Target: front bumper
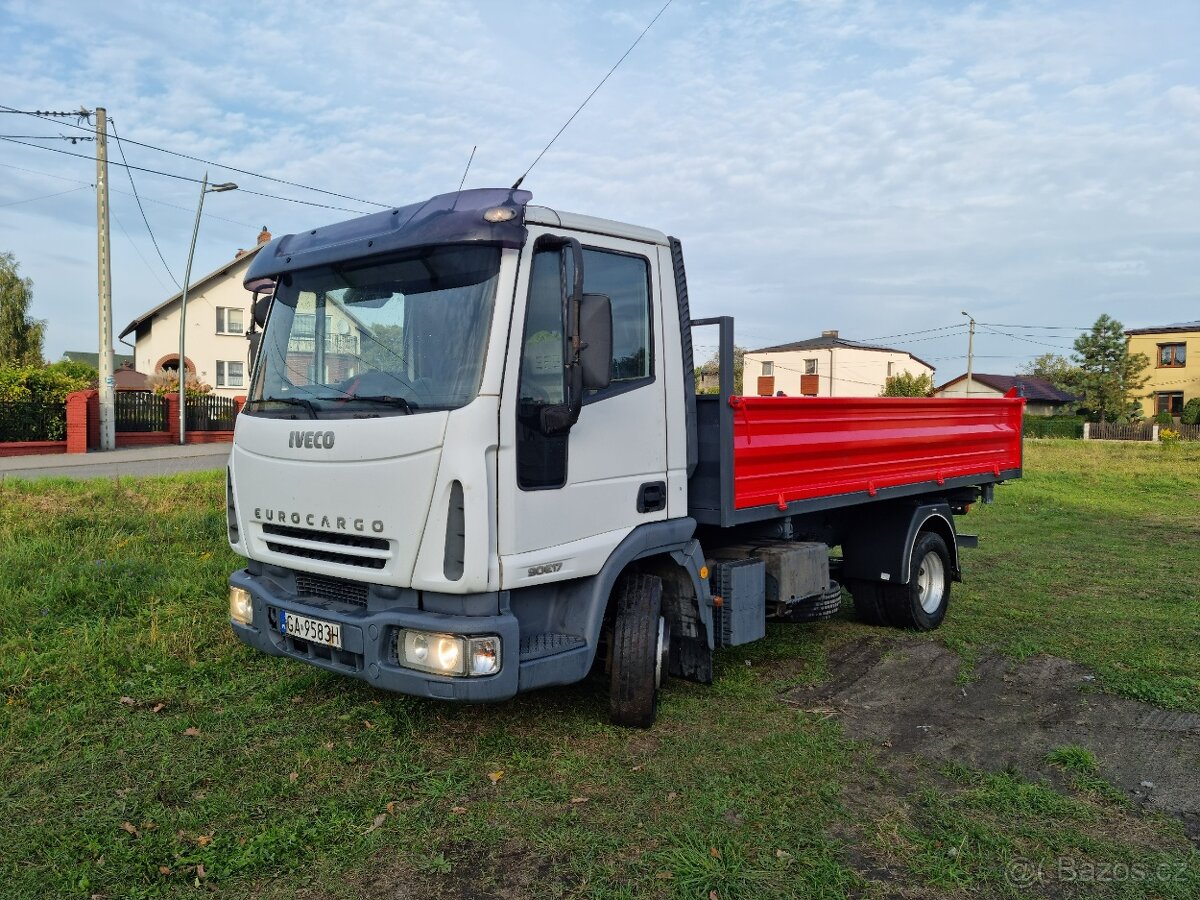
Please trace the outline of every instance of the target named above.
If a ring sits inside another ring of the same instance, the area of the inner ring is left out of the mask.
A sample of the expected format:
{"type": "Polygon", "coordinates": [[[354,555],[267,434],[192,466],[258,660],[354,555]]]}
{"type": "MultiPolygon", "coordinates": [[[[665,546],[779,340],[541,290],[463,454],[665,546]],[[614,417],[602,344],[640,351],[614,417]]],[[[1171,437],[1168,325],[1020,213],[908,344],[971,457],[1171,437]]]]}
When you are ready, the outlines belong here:
{"type": "Polygon", "coordinates": [[[520,639],[518,619],[509,612],[483,616],[445,615],[407,607],[373,612],[337,604],[317,607],[299,601],[295,596],[277,589],[272,581],[254,576],[244,569],[233,573],[228,583],[251,593],[253,608],[253,624],[248,626],[231,620],[231,625],[239,640],[267,654],[295,659],[344,675],[356,677],[382,689],[416,696],[472,702],[508,700],[518,692],[520,639]],[[465,677],[442,676],[398,666],[394,650],[395,634],[400,627],[465,635],[499,634],[502,652],[500,672],[489,676],[465,677]],[[279,609],[340,624],[343,648],[338,650],[296,640],[281,633],[275,624],[279,609]]]}

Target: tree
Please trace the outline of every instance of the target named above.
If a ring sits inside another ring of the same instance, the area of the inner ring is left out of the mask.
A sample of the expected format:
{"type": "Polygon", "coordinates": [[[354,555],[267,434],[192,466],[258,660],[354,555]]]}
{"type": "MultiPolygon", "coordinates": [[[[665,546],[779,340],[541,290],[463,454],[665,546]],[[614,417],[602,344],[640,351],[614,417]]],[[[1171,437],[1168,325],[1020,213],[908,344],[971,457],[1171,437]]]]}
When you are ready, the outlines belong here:
{"type": "MultiPolygon", "coordinates": [[[[719,374],[719,351],[714,353],[704,364],[694,370],[697,392],[718,393],[716,388],[710,389],[706,391],[701,388],[702,376],[709,376],[714,382],[719,374]]],[[[734,372],[734,385],[733,394],[738,395],[743,395],[744,356],[747,349],[735,345],[733,366],[734,372]]]]}
{"type": "Polygon", "coordinates": [[[1046,353],[1025,364],[1018,367],[1017,371],[1019,375],[1042,378],[1061,390],[1073,392],[1080,376],[1080,371],[1070,360],[1063,356],[1053,353],[1046,353]]]}
{"type": "Polygon", "coordinates": [[[932,397],[934,386],[932,378],[928,373],[917,375],[904,371],[893,376],[887,377],[884,388],[880,395],[882,397],[932,397]]]}
{"type": "Polygon", "coordinates": [[[19,266],[12,253],[0,253],[0,366],[22,367],[43,365],[42,351],[45,323],[28,316],[29,306],[32,300],[32,279],[21,278],[18,273],[19,266]]]}
{"type": "Polygon", "coordinates": [[[1123,331],[1123,324],[1102,313],[1090,329],[1075,340],[1072,360],[1079,370],[1078,381],[1072,388],[1081,397],[1081,402],[1095,421],[1116,421],[1122,418],[1133,418],[1140,414],[1140,407],[1135,398],[1146,382],[1144,372],[1150,362],[1144,354],[1129,354],[1127,341],[1123,331]]]}

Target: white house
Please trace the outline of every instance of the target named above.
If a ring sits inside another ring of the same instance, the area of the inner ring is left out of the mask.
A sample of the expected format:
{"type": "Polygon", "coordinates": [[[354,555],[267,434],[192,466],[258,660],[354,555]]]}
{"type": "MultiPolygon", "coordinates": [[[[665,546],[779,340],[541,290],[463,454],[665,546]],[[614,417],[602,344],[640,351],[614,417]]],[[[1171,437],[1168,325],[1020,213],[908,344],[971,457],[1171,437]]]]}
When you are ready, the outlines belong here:
{"type": "MultiPolygon", "coordinates": [[[[186,367],[203,382],[212,385],[214,394],[229,397],[245,394],[249,386],[248,345],[246,331],[249,325],[252,296],[243,286],[243,278],[252,258],[272,237],[264,226],[255,249],[239,252],[234,259],[192,283],[188,289],[186,349],[186,367]]],[[[132,321],[118,336],[122,339],[133,332],[135,365],[138,371],[148,374],[161,370],[179,371],[179,311],[182,291],[132,321]]]]}
{"type": "Polygon", "coordinates": [[[746,352],[744,359],[744,390],[747,395],[774,395],[780,392],[789,396],[879,396],[887,378],[906,372],[914,376],[927,375],[932,379],[935,368],[906,351],[870,345],[840,338],[837,330],[823,331],[820,337],[746,352]]]}

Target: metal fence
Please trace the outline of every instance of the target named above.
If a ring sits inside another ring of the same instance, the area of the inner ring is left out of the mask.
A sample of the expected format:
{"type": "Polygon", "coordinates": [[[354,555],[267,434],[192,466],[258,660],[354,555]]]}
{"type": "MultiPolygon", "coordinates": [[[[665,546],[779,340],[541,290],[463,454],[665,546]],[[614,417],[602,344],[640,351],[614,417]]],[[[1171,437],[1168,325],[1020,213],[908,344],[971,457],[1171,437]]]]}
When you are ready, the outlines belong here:
{"type": "Polygon", "coordinates": [[[1182,440],[1189,441],[1200,441],[1200,424],[1185,425],[1183,424],[1177,424],[1170,426],[1164,426],[1160,428],[1160,432],[1168,428],[1179,433],[1182,440]]]}
{"type": "Polygon", "coordinates": [[[57,441],[66,440],[66,408],[64,402],[21,401],[17,402],[0,403],[0,442],[57,441]]]}
{"type": "Polygon", "coordinates": [[[231,398],[208,395],[186,399],[185,427],[190,431],[231,431],[234,427],[234,422],[237,412],[237,403],[231,398]]]}
{"type": "Polygon", "coordinates": [[[115,431],[120,432],[159,432],[168,430],[167,413],[167,404],[165,398],[150,392],[138,391],[118,391],[115,396],[114,405],[115,431]]]}
{"type": "Polygon", "coordinates": [[[1094,440],[1149,441],[1155,440],[1154,425],[1150,423],[1128,424],[1106,423],[1090,423],[1088,431],[1088,438],[1094,440]]]}

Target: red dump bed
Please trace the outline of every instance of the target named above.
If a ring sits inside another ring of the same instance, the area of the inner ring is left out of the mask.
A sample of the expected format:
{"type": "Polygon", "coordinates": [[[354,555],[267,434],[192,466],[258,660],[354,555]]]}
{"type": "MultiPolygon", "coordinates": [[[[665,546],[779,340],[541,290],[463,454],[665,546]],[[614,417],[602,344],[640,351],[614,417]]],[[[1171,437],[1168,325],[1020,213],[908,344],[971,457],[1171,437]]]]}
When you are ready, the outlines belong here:
{"type": "Polygon", "coordinates": [[[738,510],[771,505],[781,508],[791,502],[864,492],[868,497],[903,486],[928,485],[931,491],[945,484],[986,483],[1019,476],[1022,465],[1022,416],[1024,400],[1017,398],[971,399],[732,397],[729,401],[733,414],[733,506],[738,510]]]}

